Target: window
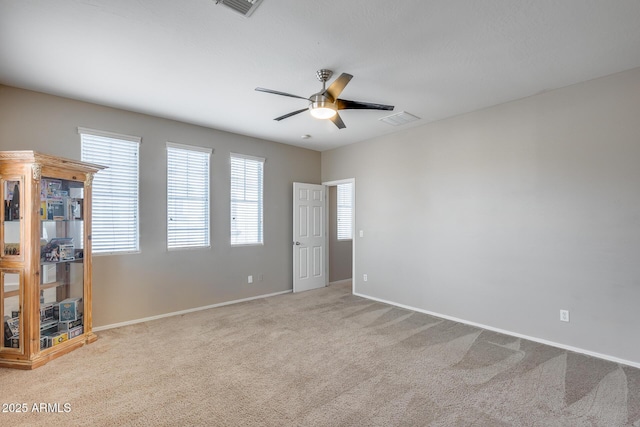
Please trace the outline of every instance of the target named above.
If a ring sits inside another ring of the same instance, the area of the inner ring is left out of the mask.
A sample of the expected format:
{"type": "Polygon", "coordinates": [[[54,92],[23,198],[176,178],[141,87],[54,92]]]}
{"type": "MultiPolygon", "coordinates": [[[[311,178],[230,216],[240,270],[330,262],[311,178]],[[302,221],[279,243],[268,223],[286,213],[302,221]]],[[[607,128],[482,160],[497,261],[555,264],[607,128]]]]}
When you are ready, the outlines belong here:
{"type": "Polygon", "coordinates": [[[210,220],[209,207],[210,157],[212,150],[204,148],[167,143],[167,246],[169,250],[180,248],[203,248],[210,247],[210,220]]]}
{"type": "Polygon", "coordinates": [[[353,183],[337,184],[337,240],[351,240],[353,235],[352,217],[353,205],[353,183]]]}
{"type": "Polygon", "coordinates": [[[231,154],[231,244],[240,245],[263,244],[263,179],[264,159],[236,154],[231,154]]]}
{"type": "Polygon", "coordinates": [[[92,253],[99,254],[139,252],[139,218],[138,214],[139,176],[139,146],[141,139],[136,137],[78,128],[81,138],[81,157],[83,161],[99,164],[108,167],[95,175],[92,186],[92,253]]]}

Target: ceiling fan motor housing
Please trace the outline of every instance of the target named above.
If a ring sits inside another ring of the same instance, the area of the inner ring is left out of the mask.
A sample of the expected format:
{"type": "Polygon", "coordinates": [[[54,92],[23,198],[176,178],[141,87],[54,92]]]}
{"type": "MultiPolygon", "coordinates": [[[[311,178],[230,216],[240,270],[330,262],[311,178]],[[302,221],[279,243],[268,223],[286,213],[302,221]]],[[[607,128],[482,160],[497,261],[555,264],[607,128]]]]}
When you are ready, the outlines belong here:
{"type": "Polygon", "coordinates": [[[337,112],[337,107],[335,103],[328,97],[321,93],[316,93],[309,98],[310,102],[308,107],[312,115],[317,118],[330,118],[334,116],[337,112]]]}

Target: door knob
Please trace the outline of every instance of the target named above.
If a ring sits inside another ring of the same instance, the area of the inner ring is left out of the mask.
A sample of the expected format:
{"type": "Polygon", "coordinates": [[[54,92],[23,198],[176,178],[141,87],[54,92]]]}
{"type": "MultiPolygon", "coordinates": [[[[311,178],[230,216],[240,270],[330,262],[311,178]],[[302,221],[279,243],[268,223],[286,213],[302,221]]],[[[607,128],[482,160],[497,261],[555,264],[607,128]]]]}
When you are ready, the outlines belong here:
{"type": "Polygon", "coordinates": [[[296,240],[295,245],[301,245],[301,243],[297,241],[296,240]]]}

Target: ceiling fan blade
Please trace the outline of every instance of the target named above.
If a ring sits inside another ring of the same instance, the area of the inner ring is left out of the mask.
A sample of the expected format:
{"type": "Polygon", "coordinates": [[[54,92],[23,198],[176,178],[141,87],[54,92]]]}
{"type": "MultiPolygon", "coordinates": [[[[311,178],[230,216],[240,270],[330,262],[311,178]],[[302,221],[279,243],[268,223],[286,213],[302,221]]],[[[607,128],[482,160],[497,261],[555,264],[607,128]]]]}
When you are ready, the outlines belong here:
{"type": "Polygon", "coordinates": [[[276,118],[273,120],[279,121],[287,118],[298,114],[305,111],[308,111],[308,108],[302,108],[304,109],[297,110],[276,118]]]}
{"type": "Polygon", "coordinates": [[[353,76],[347,73],[343,73],[325,90],[324,94],[330,96],[333,100],[337,100],[339,96],[349,82],[353,77],[353,76]]]}
{"type": "Polygon", "coordinates": [[[382,104],[369,103],[365,102],[353,101],[341,99],[337,99],[336,103],[338,110],[351,109],[361,109],[384,110],[388,110],[392,111],[394,108],[394,106],[382,104]]]}
{"type": "Polygon", "coordinates": [[[283,92],[268,89],[259,87],[258,87],[254,90],[259,91],[274,94],[284,96],[302,99],[308,100],[308,98],[303,97],[283,92]]]}
{"type": "Polygon", "coordinates": [[[346,126],[339,115],[340,114],[335,114],[334,116],[329,119],[340,129],[342,129],[346,128],[346,126]]]}

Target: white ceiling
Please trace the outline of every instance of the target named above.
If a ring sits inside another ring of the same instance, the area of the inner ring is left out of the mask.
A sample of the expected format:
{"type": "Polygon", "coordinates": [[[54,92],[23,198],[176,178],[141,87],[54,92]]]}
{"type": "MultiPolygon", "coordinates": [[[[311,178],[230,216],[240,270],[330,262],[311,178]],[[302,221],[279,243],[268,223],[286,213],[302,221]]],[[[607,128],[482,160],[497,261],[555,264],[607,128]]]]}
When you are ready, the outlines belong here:
{"type": "Polygon", "coordinates": [[[568,85],[640,66],[640,0],[322,0],[265,0],[248,19],[211,0],[0,0],[0,83],[154,115],[322,151],[568,85]],[[378,121],[390,112],[350,110],[340,112],[347,128],[339,131],[331,122],[312,119],[306,112],[276,123],[273,118],[306,106],[306,101],[253,91],[259,86],[307,97],[322,88],[314,74],[318,68],[331,68],[337,77],[343,71],[355,75],[340,98],[395,105],[395,112],[407,111],[423,119],[397,128],[378,121]]]}

